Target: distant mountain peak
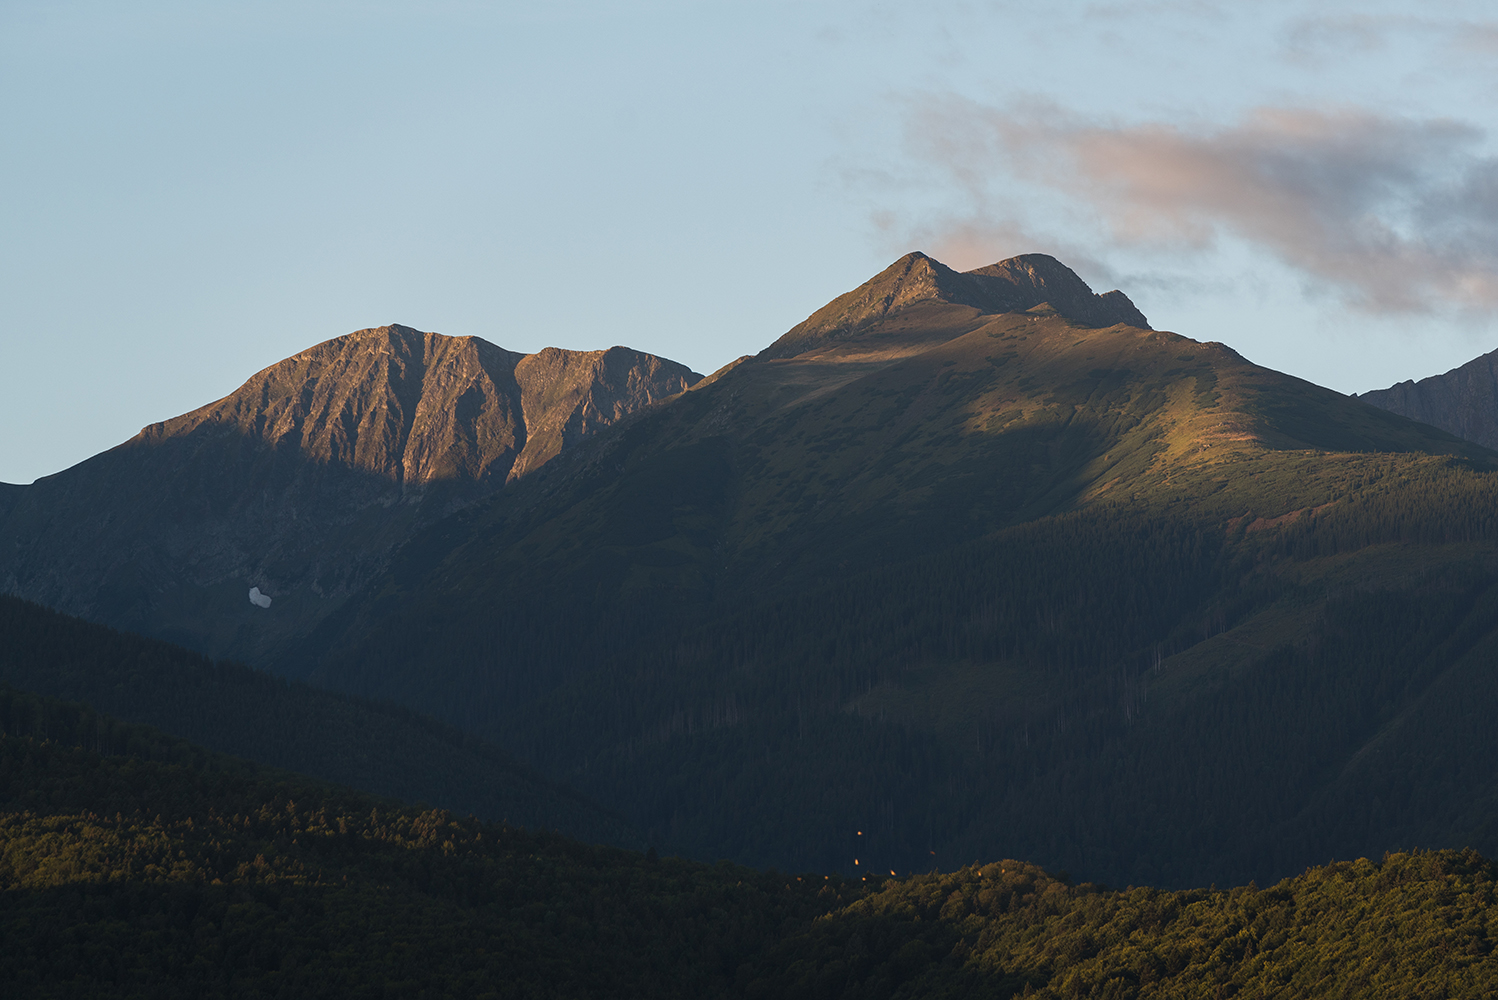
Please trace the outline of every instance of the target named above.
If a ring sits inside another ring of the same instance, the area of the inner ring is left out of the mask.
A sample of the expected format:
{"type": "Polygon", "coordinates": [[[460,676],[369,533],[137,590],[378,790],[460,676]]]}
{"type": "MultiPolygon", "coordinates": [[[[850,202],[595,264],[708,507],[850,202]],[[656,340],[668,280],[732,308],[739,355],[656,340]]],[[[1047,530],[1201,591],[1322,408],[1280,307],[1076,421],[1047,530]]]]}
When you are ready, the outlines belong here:
{"type": "Polygon", "coordinates": [[[1480,356],[1452,370],[1417,381],[1407,380],[1384,389],[1362,393],[1359,397],[1363,402],[1444,430],[1466,440],[1498,451],[1498,349],[1480,356]]]}
{"type": "Polygon", "coordinates": [[[1021,255],[962,273],[919,251],[904,255],[867,282],[824,306],[761,353],[762,358],[786,358],[831,347],[874,329],[900,310],[922,304],[943,304],[977,309],[980,314],[1021,312],[1046,302],[1070,322],[1085,326],[1102,327],[1123,324],[1150,330],[1149,322],[1122,291],[1114,290],[1098,296],[1076,273],[1054,257],[1038,253],[1021,255]]]}
{"type": "Polygon", "coordinates": [[[689,388],[701,378],[683,365],[633,350],[511,352],[477,337],[453,337],[393,324],[336,336],[265,368],[227,396],[185,414],[148,426],[131,440],[32,486],[0,491],[0,589],[125,628],[170,636],[213,654],[262,659],[267,645],[306,630],[371,575],[411,534],[457,507],[492,494],[591,434],[689,388]],[[269,607],[244,597],[251,584],[275,602],[269,607]]]}
{"type": "Polygon", "coordinates": [[[361,330],[325,341],[260,371],[231,395],[184,415],[147,427],[127,446],[152,445],[193,434],[232,429],[253,447],[270,448],[320,465],[359,470],[394,483],[416,486],[439,480],[501,483],[540,466],[567,444],[634,410],[684,390],[700,378],[684,366],[620,346],[604,351],[568,351],[550,347],[532,356],[511,352],[477,337],[454,337],[395,324],[361,330]]]}

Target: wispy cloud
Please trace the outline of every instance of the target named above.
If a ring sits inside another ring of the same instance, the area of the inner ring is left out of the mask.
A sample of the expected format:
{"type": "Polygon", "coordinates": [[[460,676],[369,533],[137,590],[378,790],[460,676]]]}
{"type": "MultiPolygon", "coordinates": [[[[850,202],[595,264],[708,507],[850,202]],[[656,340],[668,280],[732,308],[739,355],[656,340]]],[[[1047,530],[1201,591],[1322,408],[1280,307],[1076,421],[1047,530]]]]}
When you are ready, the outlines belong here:
{"type": "Polygon", "coordinates": [[[1355,308],[1376,312],[1485,311],[1498,305],[1498,159],[1479,154],[1483,133],[1469,124],[1443,119],[1411,120],[1354,109],[1329,110],[1264,108],[1225,128],[1190,128],[1173,124],[1119,125],[1086,120],[1057,107],[1030,106],[1020,113],[955,99],[929,102],[911,120],[911,135],[919,157],[940,167],[968,196],[971,218],[952,222],[950,231],[958,235],[979,229],[986,220],[1026,216],[1013,185],[1016,179],[1052,189],[1102,224],[1099,237],[1114,244],[1202,250],[1227,234],[1261,247],[1355,308]]]}
{"type": "Polygon", "coordinates": [[[1422,15],[1357,12],[1320,15],[1294,18],[1284,23],[1278,32],[1281,57],[1290,62],[1309,66],[1327,63],[1351,55],[1365,55],[1386,50],[1394,41],[1418,38],[1440,56],[1465,53],[1490,54],[1498,47],[1498,22],[1432,14],[1422,15]]]}
{"type": "Polygon", "coordinates": [[[1278,33],[1285,57],[1296,62],[1317,62],[1329,56],[1353,52],[1370,52],[1383,48],[1392,32],[1428,27],[1428,21],[1407,16],[1393,16],[1357,13],[1296,18],[1286,23],[1278,33]]]}
{"type": "Polygon", "coordinates": [[[1493,22],[1477,22],[1462,25],[1461,30],[1454,39],[1454,47],[1461,50],[1485,56],[1498,52],[1498,25],[1493,22]]]}

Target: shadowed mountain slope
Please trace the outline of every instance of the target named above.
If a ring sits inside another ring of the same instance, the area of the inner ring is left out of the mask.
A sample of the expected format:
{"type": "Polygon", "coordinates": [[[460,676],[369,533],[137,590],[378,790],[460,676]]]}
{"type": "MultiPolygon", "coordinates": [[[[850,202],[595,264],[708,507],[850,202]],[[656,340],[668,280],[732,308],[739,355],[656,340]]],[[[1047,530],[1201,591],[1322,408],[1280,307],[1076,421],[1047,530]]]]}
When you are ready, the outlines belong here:
{"type": "Polygon", "coordinates": [[[0,596],[0,684],[90,707],[93,711],[133,724],[149,726],[213,750],[272,767],[298,772],[372,794],[535,829],[559,830],[584,841],[644,847],[643,838],[626,823],[571,790],[543,778],[491,745],[396,705],[374,703],[294,683],[233,663],[215,662],[180,647],[119,632],[13,598],[0,596]]]}
{"type": "Polygon", "coordinates": [[[224,399],[142,430],[136,437],[71,469],[0,495],[0,589],[98,621],[178,641],[211,654],[258,660],[308,630],[383,566],[388,554],[418,528],[536,469],[581,439],[692,385],[698,376],[672,362],[618,347],[606,351],[515,354],[476,338],[454,338],[393,325],[334,338],[262,371],[224,399]],[[273,600],[266,609],[249,602],[251,586],[273,600]]]}
{"type": "Polygon", "coordinates": [[[1243,359],[1229,348],[1126,322],[1078,322],[1049,299],[1086,286],[1048,258],[1023,257],[964,275],[913,254],[818,312],[757,357],[742,359],[681,396],[568,452],[533,477],[412,537],[385,573],[322,625],[279,669],[339,688],[414,705],[495,740],[625,812],[659,839],[701,856],[851,871],[854,856],[909,869],[929,858],[1020,856],[1114,881],[1185,883],[1278,877],[1324,857],[1396,846],[1419,830],[1435,845],[1474,835],[1498,809],[1360,811],[1376,739],[1414,764],[1381,794],[1414,804],[1414,788],[1441,788],[1444,801],[1488,802],[1489,779],[1440,769],[1450,732],[1397,722],[1446,713],[1471,664],[1498,646],[1484,610],[1496,583],[1494,455],[1481,447],[1243,359]],[[1031,281],[1025,297],[980,297],[971,281],[1031,281]]]}
{"type": "Polygon", "coordinates": [[[1498,350],[1479,357],[1447,373],[1416,381],[1405,381],[1384,389],[1364,393],[1358,398],[1372,405],[1430,425],[1490,448],[1498,448],[1498,350]]]}

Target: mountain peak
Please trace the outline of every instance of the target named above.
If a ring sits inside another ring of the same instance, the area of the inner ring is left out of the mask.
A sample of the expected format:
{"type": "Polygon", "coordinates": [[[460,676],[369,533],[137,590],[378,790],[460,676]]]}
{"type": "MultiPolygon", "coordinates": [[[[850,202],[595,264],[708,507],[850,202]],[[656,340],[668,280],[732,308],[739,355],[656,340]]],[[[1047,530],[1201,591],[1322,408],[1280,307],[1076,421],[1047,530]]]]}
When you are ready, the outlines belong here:
{"type": "Polygon", "coordinates": [[[917,305],[945,305],[976,309],[980,315],[1025,311],[1046,302],[1066,319],[1081,326],[1102,327],[1123,324],[1150,330],[1148,320],[1120,290],[1096,295],[1083,279],[1056,258],[1040,253],[1024,254],[966,272],[958,272],[920,251],[907,253],[864,284],[830,302],[762,352],[761,358],[787,358],[831,347],[871,331],[895,313],[917,305]]]}
{"type": "Polygon", "coordinates": [[[0,589],[122,627],[170,636],[213,654],[255,659],[286,635],[303,633],[384,565],[389,554],[419,529],[461,505],[491,495],[586,437],[690,386],[701,378],[683,365],[633,350],[511,352],[477,337],[451,337],[393,324],[360,330],[316,344],[257,373],[231,394],[196,410],[146,427],[133,439],[33,486],[0,492],[0,589]],[[244,600],[251,586],[274,601],[268,610],[244,600]],[[110,545],[135,554],[120,560],[110,545]]]}
{"type": "Polygon", "coordinates": [[[1149,322],[1121,290],[1112,290],[1099,296],[1073,271],[1059,260],[1047,254],[1032,253],[1017,256],[966,272],[964,276],[974,279],[980,295],[1006,307],[998,311],[1020,311],[1047,302],[1061,315],[1082,325],[1098,327],[1123,324],[1150,330],[1149,322]]]}
{"type": "Polygon", "coordinates": [[[1072,270],[1056,258],[1042,253],[1030,253],[1020,255],[965,272],[971,274],[1002,277],[1016,284],[1027,283],[1035,287],[1066,287],[1091,293],[1090,287],[1072,270]]]}

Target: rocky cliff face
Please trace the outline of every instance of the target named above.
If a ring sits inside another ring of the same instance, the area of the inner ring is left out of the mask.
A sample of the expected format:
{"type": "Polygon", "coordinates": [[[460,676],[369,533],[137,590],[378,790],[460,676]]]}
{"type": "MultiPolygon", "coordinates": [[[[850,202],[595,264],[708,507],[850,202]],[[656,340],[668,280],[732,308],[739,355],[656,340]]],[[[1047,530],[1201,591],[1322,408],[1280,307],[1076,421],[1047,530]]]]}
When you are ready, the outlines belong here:
{"type": "Polygon", "coordinates": [[[1358,398],[1382,409],[1440,428],[1467,440],[1498,450],[1498,351],[1492,351],[1444,374],[1417,381],[1409,380],[1384,389],[1364,393],[1358,398]]]}
{"type": "Polygon", "coordinates": [[[365,330],[325,342],[260,372],[229,396],[182,416],[147,427],[128,442],[54,476],[7,490],[0,503],[0,589],[105,623],[171,639],[211,653],[258,661],[287,638],[304,633],[384,565],[390,551],[428,523],[538,468],[569,444],[696,383],[698,376],[679,364],[621,347],[591,353],[547,349],[535,355],[519,355],[476,338],[457,338],[394,326],[365,330]]]}

